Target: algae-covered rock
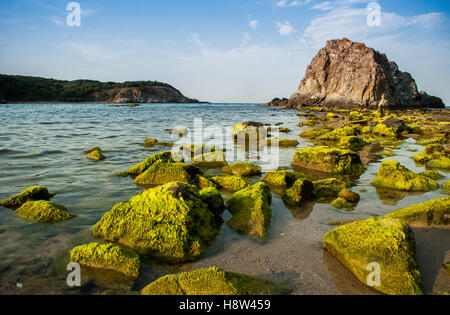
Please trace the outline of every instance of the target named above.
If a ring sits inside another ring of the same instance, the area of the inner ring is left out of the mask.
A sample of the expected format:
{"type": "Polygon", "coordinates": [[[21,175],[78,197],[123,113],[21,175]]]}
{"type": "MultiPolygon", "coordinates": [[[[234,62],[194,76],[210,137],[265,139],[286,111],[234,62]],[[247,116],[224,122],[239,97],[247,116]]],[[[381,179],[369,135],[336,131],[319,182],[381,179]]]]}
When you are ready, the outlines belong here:
{"type": "Polygon", "coordinates": [[[206,168],[210,169],[217,168],[222,168],[228,165],[226,161],[225,155],[221,152],[219,151],[218,151],[210,153],[197,155],[192,159],[192,163],[197,166],[201,168],[206,168]]]}
{"type": "Polygon", "coordinates": [[[242,136],[247,136],[247,135],[251,138],[256,139],[261,138],[265,138],[265,135],[266,131],[264,127],[264,124],[257,122],[253,122],[249,121],[249,122],[240,123],[234,126],[232,132],[234,138],[238,138],[242,136]]]}
{"type": "Polygon", "coordinates": [[[217,216],[221,215],[225,209],[224,200],[221,194],[216,188],[212,187],[208,187],[201,190],[200,191],[200,196],[204,203],[208,205],[209,210],[217,216]]]}
{"type": "Polygon", "coordinates": [[[304,179],[300,179],[295,182],[291,188],[287,190],[282,197],[283,200],[287,205],[292,206],[299,205],[303,202],[311,198],[313,192],[314,186],[312,182],[308,180],[304,179]]]}
{"type": "Polygon", "coordinates": [[[330,132],[325,134],[318,137],[319,140],[332,141],[336,141],[342,139],[343,137],[356,136],[358,135],[358,131],[354,128],[349,126],[344,126],[344,127],[336,129],[330,132]]]}
{"type": "Polygon", "coordinates": [[[222,175],[218,176],[214,176],[210,178],[211,181],[216,184],[219,188],[232,192],[236,192],[249,187],[253,185],[253,183],[247,179],[241,176],[237,175],[232,176],[230,175],[222,175]]]}
{"type": "Polygon", "coordinates": [[[379,155],[386,157],[393,157],[397,155],[391,151],[387,150],[385,150],[379,153],[379,155]]]}
{"type": "Polygon", "coordinates": [[[445,193],[450,195],[450,181],[445,182],[447,183],[442,184],[442,189],[445,193]]]}
{"type": "Polygon", "coordinates": [[[106,158],[103,153],[103,152],[98,146],[87,151],[85,151],[87,155],[85,156],[89,159],[95,161],[100,161],[106,159],[106,158]]]}
{"type": "Polygon", "coordinates": [[[445,225],[450,223],[450,197],[446,197],[444,198],[436,199],[424,203],[418,204],[398,210],[389,214],[384,217],[389,218],[399,219],[408,224],[412,224],[417,225],[426,226],[445,225]]]}
{"type": "Polygon", "coordinates": [[[363,164],[359,155],[353,151],[326,147],[317,147],[313,148],[307,148],[299,150],[295,153],[294,160],[292,164],[293,166],[297,166],[334,174],[349,175],[354,175],[361,174],[365,171],[365,167],[363,164]]]}
{"type": "Polygon", "coordinates": [[[439,188],[439,184],[434,180],[428,177],[416,174],[399,163],[395,161],[384,161],[381,166],[376,178],[372,183],[372,185],[378,188],[402,191],[416,191],[418,192],[435,190],[439,188]]]}
{"type": "Polygon", "coordinates": [[[376,127],[372,130],[373,134],[378,135],[383,137],[394,138],[399,137],[402,133],[410,131],[405,122],[399,119],[391,118],[375,126],[376,127]]]}
{"type": "Polygon", "coordinates": [[[341,197],[338,197],[338,198],[331,202],[331,205],[338,209],[342,209],[351,208],[355,205],[345,199],[341,197]]]}
{"type": "Polygon", "coordinates": [[[15,210],[19,208],[28,201],[33,201],[44,200],[49,201],[54,195],[50,194],[47,188],[43,186],[34,186],[24,190],[19,194],[8,199],[4,200],[0,202],[0,206],[10,209],[15,210]]]}
{"type": "Polygon", "coordinates": [[[445,177],[437,171],[435,170],[427,170],[418,174],[436,180],[442,179],[445,177]]]}
{"type": "Polygon", "coordinates": [[[351,203],[357,203],[360,201],[360,197],[359,194],[356,193],[349,189],[343,189],[338,195],[339,198],[342,198],[347,201],[351,203]]]}
{"type": "Polygon", "coordinates": [[[253,295],[269,295],[286,294],[286,289],[279,285],[270,281],[230,272],[215,267],[207,269],[203,269],[175,275],[167,275],[157,280],[146,287],[140,292],[144,295],[253,295]]]}
{"type": "Polygon", "coordinates": [[[343,190],[348,188],[348,186],[344,181],[334,178],[329,178],[331,179],[320,180],[313,183],[314,184],[314,188],[313,193],[316,198],[336,198],[339,194],[343,190]]]}
{"type": "Polygon", "coordinates": [[[281,187],[290,187],[299,179],[303,177],[303,175],[289,171],[283,170],[279,171],[275,171],[269,172],[263,177],[262,181],[267,183],[272,186],[281,187]]]}
{"type": "Polygon", "coordinates": [[[176,182],[192,183],[197,175],[202,173],[198,168],[192,165],[181,163],[176,163],[166,162],[159,160],[153,164],[144,172],[140,175],[135,178],[135,182],[137,185],[148,186],[152,186],[163,185],[172,182],[176,182]]]}
{"type": "Polygon", "coordinates": [[[293,139],[270,139],[272,140],[267,140],[266,145],[266,146],[271,147],[278,146],[276,147],[284,148],[297,147],[299,143],[297,140],[293,139]]]}
{"type": "Polygon", "coordinates": [[[450,169],[450,147],[445,145],[437,144],[432,144],[427,146],[425,150],[420,154],[415,155],[413,158],[415,162],[426,165],[427,167],[432,168],[450,169]]]}
{"type": "Polygon", "coordinates": [[[247,176],[253,176],[260,175],[261,173],[261,167],[257,165],[255,165],[251,163],[235,163],[237,164],[230,165],[223,168],[224,172],[236,175],[247,176]]]}
{"type": "Polygon", "coordinates": [[[422,290],[423,286],[419,269],[415,259],[415,242],[410,228],[399,220],[383,218],[376,218],[352,223],[339,227],[328,233],[324,237],[324,247],[350,270],[362,283],[367,284],[376,263],[380,268],[381,283],[375,283],[374,289],[386,294],[397,295],[418,295],[423,294],[422,290]]]}
{"type": "Polygon", "coordinates": [[[126,171],[129,175],[136,176],[140,175],[144,172],[157,161],[170,162],[175,162],[173,158],[173,153],[171,152],[163,152],[156,154],[149,157],[140,163],[130,168],[126,171]]]}
{"type": "Polygon", "coordinates": [[[263,238],[267,235],[267,230],[270,224],[272,213],[270,206],[272,198],[269,186],[265,183],[259,183],[236,193],[227,201],[228,209],[233,216],[228,222],[229,226],[239,233],[256,237],[263,238]]]}
{"type": "Polygon", "coordinates": [[[216,236],[220,228],[214,214],[208,209],[208,205],[204,203],[197,188],[188,184],[176,182],[150,189],[132,198],[128,202],[115,205],[111,211],[105,214],[102,218],[93,228],[94,236],[99,237],[111,242],[117,243],[135,250],[139,255],[148,255],[165,261],[178,263],[197,259],[203,254],[206,247],[216,236]]]}
{"type": "Polygon", "coordinates": [[[329,128],[325,128],[323,129],[313,129],[305,131],[300,134],[300,137],[305,138],[309,138],[313,139],[321,136],[327,134],[333,130],[329,128]]]}
{"type": "Polygon", "coordinates": [[[370,144],[370,142],[362,138],[355,136],[349,136],[347,137],[342,137],[339,142],[338,145],[340,148],[347,149],[354,151],[358,151],[362,149],[365,145],[366,146],[370,144]]]}
{"type": "Polygon", "coordinates": [[[29,201],[22,205],[16,212],[20,218],[31,222],[49,224],[55,224],[67,220],[72,219],[74,216],[68,213],[66,207],[44,200],[37,201],[29,201]]]}
{"type": "Polygon", "coordinates": [[[208,188],[208,187],[217,188],[216,184],[211,181],[211,180],[206,177],[199,175],[196,178],[196,184],[200,190],[201,189],[208,188]]]}
{"type": "Polygon", "coordinates": [[[82,265],[94,268],[112,270],[126,275],[132,278],[138,278],[139,274],[140,264],[139,256],[131,249],[126,249],[118,245],[108,244],[103,245],[95,243],[79,246],[71,250],[70,255],[70,262],[76,262],[82,265]]]}
{"type": "Polygon", "coordinates": [[[148,147],[152,147],[157,145],[158,144],[158,140],[153,138],[147,138],[144,142],[143,146],[148,147]]]}

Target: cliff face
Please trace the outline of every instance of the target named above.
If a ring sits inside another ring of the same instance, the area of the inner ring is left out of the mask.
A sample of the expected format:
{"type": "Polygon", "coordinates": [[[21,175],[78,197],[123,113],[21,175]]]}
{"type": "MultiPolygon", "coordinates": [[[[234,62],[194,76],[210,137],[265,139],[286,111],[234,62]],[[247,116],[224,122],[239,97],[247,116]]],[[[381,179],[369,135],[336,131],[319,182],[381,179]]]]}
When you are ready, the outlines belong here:
{"type": "Polygon", "coordinates": [[[113,89],[95,93],[95,102],[116,103],[195,103],[199,101],[193,100],[186,97],[179,91],[171,87],[159,86],[155,86],[153,87],[122,88],[117,89],[113,89]]]}
{"type": "Polygon", "coordinates": [[[396,63],[390,62],[386,56],[361,43],[355,43],[345,38],[344,39],[328,41],[325,48],[321,49],[307,68],[305,76],[301,82],[296,93],[292,95],[289,101],[289,107],[311,106],[352,107],[377,108],[381,103],[384,108],[396,109],[401,108],[422,108],[426,107],[439,108],[445,107],[441,99],[427,95],[425,92],[418,92],[416,83],[410,74],[400,71],[396,63]]]}

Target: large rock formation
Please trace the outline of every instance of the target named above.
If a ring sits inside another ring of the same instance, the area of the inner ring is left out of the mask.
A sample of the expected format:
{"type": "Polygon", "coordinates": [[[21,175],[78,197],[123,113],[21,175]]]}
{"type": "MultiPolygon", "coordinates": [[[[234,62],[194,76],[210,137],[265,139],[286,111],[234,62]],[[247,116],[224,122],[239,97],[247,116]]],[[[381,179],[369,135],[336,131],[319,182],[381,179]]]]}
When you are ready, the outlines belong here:
{"type": "Polygon", "coordinates": [[[195,103],[199,101],[185,97],[179,90],[169,86],[149,86],[147,87],[121,88],[108,90],[101,92],[95,94],[95,102],[120,103],[195,103]]]}
{"type": "Polygon", "coordinates": [[[288,107],[317,106],[350,107],[377,108],[381,105],[385,109],[412,108],[442,108],[446,107],[440,98],[430,96],[424,92],[419,92],[415,81],[409,73],[401,72],[396,63],[389,61],[385,55],[361,43],[356,43],[344,38],[345,39],[328,41],[325,48],[321,49],[307,68],[305,76],[301,82],[297,91],[291,96],[288,107]]]}

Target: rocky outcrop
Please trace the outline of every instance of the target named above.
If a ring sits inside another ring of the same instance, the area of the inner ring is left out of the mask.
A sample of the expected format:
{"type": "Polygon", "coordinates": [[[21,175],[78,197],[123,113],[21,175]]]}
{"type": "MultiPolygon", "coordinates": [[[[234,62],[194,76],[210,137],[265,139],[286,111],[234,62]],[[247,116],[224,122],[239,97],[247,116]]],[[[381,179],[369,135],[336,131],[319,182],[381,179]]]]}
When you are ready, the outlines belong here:
{"type": "Polygon", "coordinates": [[[424,92],[419,92],[415,81],[409,73],[400,71],[396,63],[389,61],[386,55],[366,46],[362,43],[356,43],[344,38],[345,39],[328,41],[325,48],[321,49],[307,68],[306,73],[298,88],[297,92],[292,95],[289,101],[289,107],[314,106],[376,108],[382,107],[386,109],[411,108],[442,108],[446,107],[440,98],[430,96],[424,92]]]}

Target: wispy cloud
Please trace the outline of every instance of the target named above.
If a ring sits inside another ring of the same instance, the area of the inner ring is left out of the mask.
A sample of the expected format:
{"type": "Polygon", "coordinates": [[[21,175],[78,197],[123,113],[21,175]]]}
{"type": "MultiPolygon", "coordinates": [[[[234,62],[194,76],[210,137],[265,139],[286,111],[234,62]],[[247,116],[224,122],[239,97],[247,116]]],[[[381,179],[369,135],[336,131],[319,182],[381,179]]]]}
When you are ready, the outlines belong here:
{"type": "Polygon", "coordinates": [[[281,35],[288,36],[298,31],[291,25],[289,21],[285,21],[284,23],[277,22],[276,24],[278,28],[278,30],[280,34],[281,35]]]}
{"type": "Polygon", "coordinates": [[[203,46],[203,43],[200,38],[200,35],[196,33],[191,33],[187,39],[187,42],[190,43],[200,46],[203,46]]]}
{"type": "Polygon", "coordinates": [[[116,54],[111,52],[103,46],[99,44],[87,42],[79,41],[74,42],[69,42],[64,45],[69,49],[71,53],[76,54],[80,56],[84,59],[88,61],[109,61],[114,60],[120,57],[116,54]]]}
{"type": "Polygon", "coordinates": [[[257,29],[259,25],[259,21],[257,20],[253,20],[249,21],[249,26],[253,29],[257,29]]]}
{"type": "Polygon", "coordinates": [[[278,7],[284,8],[288,7],[303,6],[308,4],[313,0],[302,0],[304,1],[298,0],[290,0],[292,1],[284,0],[278,0],[275,5],[278,7]]]}

